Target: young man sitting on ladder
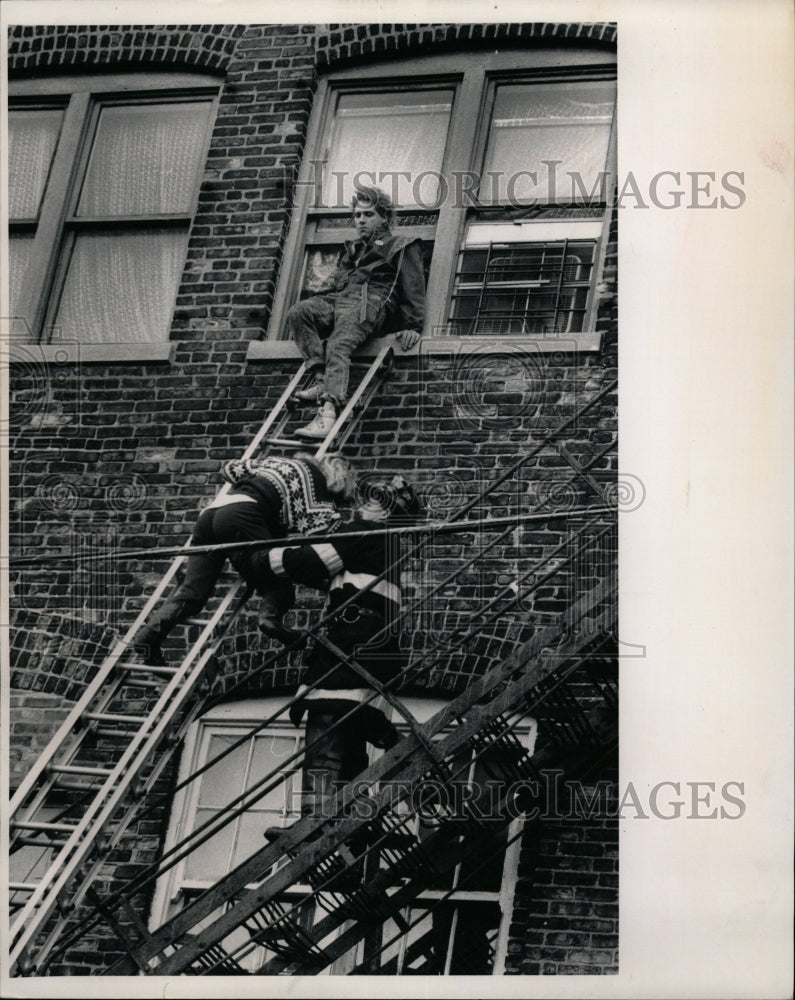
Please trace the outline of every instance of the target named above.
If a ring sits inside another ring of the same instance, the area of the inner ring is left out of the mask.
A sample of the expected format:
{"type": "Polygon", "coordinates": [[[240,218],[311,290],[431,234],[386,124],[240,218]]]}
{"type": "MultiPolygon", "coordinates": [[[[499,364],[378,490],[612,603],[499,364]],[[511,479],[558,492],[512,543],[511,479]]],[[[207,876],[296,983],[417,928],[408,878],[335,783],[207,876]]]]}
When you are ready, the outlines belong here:
{"type": "Polygon", "coordinates": [[[359,239],[346,243],[328,288],[298,302],[289,309],[286,319],[286,333],[296,343],[314,380],[309,387],[296,393],[299,399],[319,402],[319,412],[308,425],[297,430],[296,434],[304,438],[325,439],[346,401],[351,357],[356,348],[381,329],[387,319],[395,318],[400,328],[397,336],[403,350],[409,350],[420,339],[424,318],[425,285],[421,243],[419,237],[393,235],[390,228],[395,214],[391,199],[378,187],[358,187],[352,201],[353,216],[359,239]]]}

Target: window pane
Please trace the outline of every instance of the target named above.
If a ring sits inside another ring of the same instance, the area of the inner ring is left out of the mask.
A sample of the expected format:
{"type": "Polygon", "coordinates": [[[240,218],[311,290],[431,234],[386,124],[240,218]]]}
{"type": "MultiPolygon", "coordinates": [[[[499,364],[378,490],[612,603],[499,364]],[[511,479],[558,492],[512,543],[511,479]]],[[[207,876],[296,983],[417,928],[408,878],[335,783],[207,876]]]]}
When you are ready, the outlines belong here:
{"type": "Polygon", "coordinates": [[[400,206],[433,205],[438,198],[439,186],[436,175],[441,169],[452,103],[453,91],[417,91],[389,94],[344,94],[340,96],[331,136],[324,177],[323,204],[327,207],[349,207],[354,190],[353,177],[359,172],[366,172],[360,183],[381,186],[400,206]],[[397,171],[408,172],[408,177],[396,178],[397,171]],[[427,171],[433,172],[430,176],[421,177],[427,171]]]}
{"type": "MultiPolygon", "coordinates": [[[[199,801],[202,806],[219,808],[224,806],[237,797],[242,790],[249,750],[249,745],[245,743],[238,746],[215,764],[202,776],[199,801]]],[[[211,760],[236,742],[238,738],[232,735],[222,736],[214,735],[210,742],[207,759],[211,760]]]]}
{"type": "Polygon", "coordinates": [[[316,293],[329,287],[330,280],[336,269],[341,250],[337,247],[333,249],[314,249],[309,251],[307,255],[305,275],[303,285],[303,290],[310,293],[316,293]]]}
{"type": "Polygon", "coordinates": [[[458,909],[453,936],[452,950],[449,959],[449,967],[445,970],[448,975],[488,975],[492,974],[501,916],[499,906],[495,903],[480,902],[461,904],[458,909]]]}
{"type": "Polygon", "coordinates": [[[9,111],[9,174],[9,219],[33,219],[37,217],[57,142],[63,117],[62,109],[28,109],[9,111]]]}
{"type": "MultiPolygon", "coordinates": [[[[250,773],[246,783],[247,789],[260,782],[273,772],[297,750],[297,737],[287,735],[281,736],[273,736],[256,737],[250,773]]],[[[266,811],[280,815],[290,811],[291,798],[290,789],[293,779],[288,778],[275,786],[257,801],[253,808],[260,812],[266,811]]],[[[300,759],[295,759],[285,766],[289,771],[296,772],[300,769],[300,759]]],[[[269,779],[260,786],[264,788],[271,785],[275,779],[269,779]]]]}
{"type": "Polygon", "coordinates": [[[102,107],[77,214],[81,216],[125,216],[188,213],[192,207],[195,179],[201,163],[207,120],[211,105],[208,101],[180,103],[114,106],[102,107]]]}
{"type": "Polygon", "coordinates": [[[605,170],[616,83],[604,81],[557,84],[528,84],[499,86],[497,90],[480,191],[480,201],[569,200],[580,192],[579,186],[574,186],[570,174],[578,176],[589,193],[596,188],[595,198],[599,193],[598,173],[605,170]],[[543,161],[560,161],[548,167],[543,161]],[[536,173],[535,179],[526,175],[536,173]]]}
{"type": "Polygon", "coordinates": [[[86,343],[138,343],[161,342],[167,340],[169,319],[185,257],[187,238],[186,232],[160,228],[138,233],[81,233],[77,235],[55,324],[64,336],[86,343]]]}
{"type": "MultiPolygon", "coordinates": [[[[229,863],[238,824],[234,822],[226,825],[187,856],[185,864],[185,877],[190,880],[204,881],[217,880],[229,870],[229,863]]],[[[219,811],[199,808],[194,815],[193,830],[212,819],[219,811]]]]}
{"type": "Polygon", "coordinates": [[[13,317],[16,313],[18,299],[25,273],[27,269],[33,244],[33,236],[28,234],[20,235],[14,234],[9,237],[9,282],[10,312],[13,317]]]}

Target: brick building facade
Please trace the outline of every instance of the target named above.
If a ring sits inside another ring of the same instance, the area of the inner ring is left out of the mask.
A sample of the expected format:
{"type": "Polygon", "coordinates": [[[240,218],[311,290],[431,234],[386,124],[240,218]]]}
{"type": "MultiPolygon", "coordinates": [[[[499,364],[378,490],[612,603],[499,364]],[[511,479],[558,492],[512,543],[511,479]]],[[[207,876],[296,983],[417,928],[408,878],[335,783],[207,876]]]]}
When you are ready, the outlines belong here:
{"type": "MultiPolygon", "coordinates": [[[[124,551],[184,543],[199,508],[217,493],[220,463],[242,452],[298,367],[298,354],[280,335],[284,310],[321,266],[342,209],[317,210],[313,162],[356,150],[355,119],[373,122],[380,91],[397,124],[387,140],[413,137],[411,170],[425,167],[439,197],[398,186],[399,226],[417,227],[427,251],[428,317],[420,348],[403,353],[344,447],[358,468],[380,474],[400,471],[418,485],[431,519],[444,520],[471,502],[473,515],[486,518],[615,503],[616,492],[617,223],[608,190],[592,194],[597,167],[610,175],[615,140],[609,92],[615,78],[615,27],[608,24],[529,24],[94,26],[12,27],[9,32],[9,108],[42,113],[42,129],[23,147],[46,159],[31,205],[11,213],[12,299],[10,446],[11,552],[43,560],[11,571],[11,787],[16,787],[82,692],[116,636],[128,628],[163,573],[163,558],[125,558],[124,551]],[[497,325],[467,312],[466,255],[489,226],[491,244],[512,267],[565,246],[556,272],[539,271],[533,288],[558,281],[558,300],[525,330],[514,295],[507,307],[483,278],[478,294],[500,302],[497,325]],[[112,132],[110,111],[167,100],[179,144],[159,136],[185,190],[160,190],[147,205],[123,203],[135,182],[132,138],[112,132]],[[456,199],[452,179],[486,166],[517,173],[525,127],[544,132],[537,174],[546,176],[471,202],[456,199]],[[158,274],[149,273],[124,238],[154,240],[158,274]],[[101,155],[123,159],[118,185],[100,178],[101,155]],[[480,494],[527,452],[522,471],[479,500],[480,494]],[[541,448],[542,441],[566,421],[565,448],[541,448]],[[564,192],[549,189],[550,162],[559,163],[564,192]],[[404,116],[394,110],[400,93],[418,95],[404,116]],[[72,561],[46,563],[53,553],[68,553],[72,561]],[[426,150],[441,135],[437,160],[426,150]],[[497,117],[509,140],[498,143],[497,117]],[[601,391],[600,405],[580,415],[601,391]],[[567,185],[572,172],[586,185],[567,185]]],[[[477,969],[515,975],[611,973],[618,971],[617,826],[611,815],[562,812],[528,825],[501,891],[500,962],[477,969]]],[[[587,522],[538,521],[484,555],[477,568],[423,603],[410,643],[417,654],[514,577],[614,523],[608,513],[587,522]]],[[[406,697],[449,698],[576,598],[576,587],[610,575],[609,560],[583,556],[569,577],[534,590],[521,614],[405,685],[406,697]]],[[[217,656],[214,705],[289,694],[300,677],[298,656],[257,671],[271,648],[245,613],[217,656]]],[[[168,829],[177,758],[162,773],[146,817],[131,825],[97,879],[101,898],[111,898],[157,857],[168,829]]],[[[125,954],[114,929],[100,922],[51,962],[49,975],[101,974],[125,954]]],[[[437,541],[407,567],[408,592],[421,600],[483,542],[468,534],[437,541]]],[[[615,755],[596,756],[581,788],[588,794],[616,778],[615,755]]],[[[321,599],[302,593],[294,622],[304,628],[317,614],[321,599]]],[[[152,885],[133,895],[142,920],[151,919],[152,885]]],[[[569,694],[585,704],[592,698],[586,677],[573,676],[569,694]]],[[[594,659],[614,665],[614,653],[602,645],[594,659]]],[[[175,634],[168,651],[175,657],[184,640],[175,634]]]]}

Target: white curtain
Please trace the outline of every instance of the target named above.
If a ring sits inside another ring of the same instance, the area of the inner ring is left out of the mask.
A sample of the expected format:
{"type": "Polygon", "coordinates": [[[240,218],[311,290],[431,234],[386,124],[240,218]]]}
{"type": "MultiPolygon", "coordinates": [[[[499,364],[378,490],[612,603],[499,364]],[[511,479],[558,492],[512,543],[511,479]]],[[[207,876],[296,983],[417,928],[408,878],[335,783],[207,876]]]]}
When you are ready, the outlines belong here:
{"type": "Polygon", "coordinates": [[[8,118],[9,126],[8,142],[9,150],[8,175],[9,219],[37,219],[41,202],[63,119],[63,111],[59,109],[10,110],[8,118]]]}
{"type": "Polygon", "coordinates": [[[161,228],[132,233],[81,233],[77,235],[55,323],[63,337],[85,343],[136,343],[163,342],[168,337],[168,325],[186,252],[187,232],[161,228]]]}
{"type": "Polygon", "coordinates": [[[435,176],[420,177],[427,171],[438,173],[441,169],[450,116],[452,93],[444,90],[387,95],[341,95],[334,123],[324,178],[324,207],[349,207],[354,190],[354,179],[357,173],[365,172],[359,183],[382,187],[399,206],[432,206],[438,197],[439,185],[435,176]],[[409,177],[393,178],[393,172],[408,172],[409,177]]]}
{"type": "Polygon", "coordinates": [[[191,209],[196,175],[201,163],[207,119],[211,106],[208,101],[167,104],[108,106],[102,108],[77,212],[78,216],[125,216],[187,213],[191,209]]]}

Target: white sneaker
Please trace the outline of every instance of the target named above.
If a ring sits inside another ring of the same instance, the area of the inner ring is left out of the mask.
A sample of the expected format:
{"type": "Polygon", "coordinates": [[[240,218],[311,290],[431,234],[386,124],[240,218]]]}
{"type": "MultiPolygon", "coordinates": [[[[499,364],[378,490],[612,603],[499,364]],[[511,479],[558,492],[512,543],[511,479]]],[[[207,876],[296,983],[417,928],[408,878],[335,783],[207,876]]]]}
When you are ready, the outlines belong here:
{"type": "Polygon", "coordinates": [[[319,439],[321,440],[326,438],[330,432],[336,421],[337,415],[333,404],[328,401],[322,404],[315,417],[309,424],[295,431],[297,436],[306,438],[319,439]]]}

